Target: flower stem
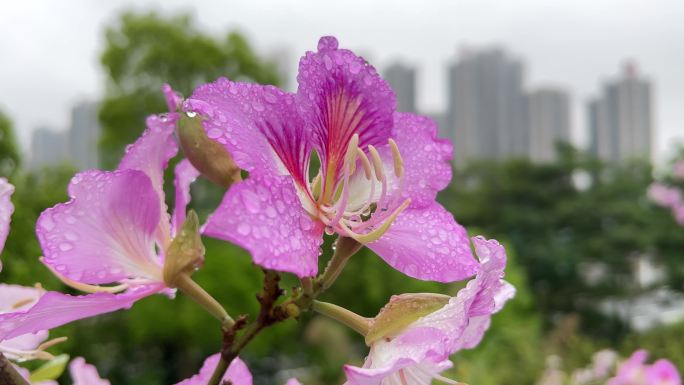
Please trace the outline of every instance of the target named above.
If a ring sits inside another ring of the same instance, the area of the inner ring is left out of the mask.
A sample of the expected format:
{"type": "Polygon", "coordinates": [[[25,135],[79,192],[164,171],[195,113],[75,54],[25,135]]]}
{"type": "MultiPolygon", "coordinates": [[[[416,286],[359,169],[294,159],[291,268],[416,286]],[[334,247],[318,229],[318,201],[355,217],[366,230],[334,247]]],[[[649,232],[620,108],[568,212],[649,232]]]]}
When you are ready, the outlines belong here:
{"type": "Polygon", "coordinates": [[[28,381],[21,376],[13,366],[9,360],[0,352],[0,384],[7,385],[30,385],[28,381]]]}
{"type": "Polygon", "coordinates": [[[315,300],[313,303],[312,309],[317,312],[328,317],[336,320],[344,324],[364,336],[367,334],[370,326],[370,319],[361,316],[337,305],[315,300]]]}
{"type": "Polygon", "coordinates": [[[194,281],[186,274],[179,274],[175,281],[176,287],[191,298],[220,321],[223,328],[226,329],[230,328],[236,323],[230,316],[220,303],[209,294],[198,284],[194,281]]]}

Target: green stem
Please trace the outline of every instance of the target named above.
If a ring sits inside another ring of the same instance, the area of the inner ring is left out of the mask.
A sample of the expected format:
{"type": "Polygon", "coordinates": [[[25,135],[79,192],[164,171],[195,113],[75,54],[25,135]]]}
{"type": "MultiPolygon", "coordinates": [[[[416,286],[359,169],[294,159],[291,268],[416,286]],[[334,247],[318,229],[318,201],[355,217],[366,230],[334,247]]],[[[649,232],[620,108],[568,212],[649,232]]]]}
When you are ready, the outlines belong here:
{"type": "Polygon", "coordinates": [[[230,316],[220,303],[209,294],[198,284],[194,281],[186,274],[180,274],[174,282],[177,288],[187,295],[220,321],[224,330],[232,327],[236,323],[230,316]]]}
{"type": "Polygon", "coordinates": [[[313,300],[313,304],[312,309],[317,312],[328,317],[336,320],[342,323],[356,331],[360,334],[364,336],[367,334],[370,326],[370,319],[361,316],[337,305],[320,301],[313,300]]]}
{"type": "Polygon", "coordinates": [[[30,383],[21,376],[13,366],[9,360],[0,352],[0,384],[7,385],[30,385],[30,383]]]}

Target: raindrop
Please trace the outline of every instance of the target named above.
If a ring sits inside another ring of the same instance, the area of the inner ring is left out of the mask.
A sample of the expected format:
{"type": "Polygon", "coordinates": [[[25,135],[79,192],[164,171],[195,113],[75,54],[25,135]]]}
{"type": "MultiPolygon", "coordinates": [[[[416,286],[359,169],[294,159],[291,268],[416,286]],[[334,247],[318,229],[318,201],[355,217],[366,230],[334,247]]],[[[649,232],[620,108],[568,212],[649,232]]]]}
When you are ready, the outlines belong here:
{"type": "Polygon", "coordinates": [[[186,113],[187,117],[192,118],[196,117],[197,115],[198,114],[194,111],[187,111],[186,113]]]}
{"type": "Polygon", "coordinates": [[[251,230],[249,225],[245,223],[240,223],[237,229],[238,233],[244,236],[248,235],[250,233],[250,229],[251,230]]]}

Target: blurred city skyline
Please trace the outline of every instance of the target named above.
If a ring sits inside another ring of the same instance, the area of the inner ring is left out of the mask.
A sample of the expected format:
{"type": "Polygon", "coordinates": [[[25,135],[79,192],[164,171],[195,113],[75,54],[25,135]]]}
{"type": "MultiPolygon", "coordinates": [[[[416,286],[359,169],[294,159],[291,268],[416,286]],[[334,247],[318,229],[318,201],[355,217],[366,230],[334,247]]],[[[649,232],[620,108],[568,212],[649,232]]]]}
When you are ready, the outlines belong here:
{"type": "Polygon", "coordinates": [[[382,72],[392,63],[400,62],[417,68],[417,105],[420,112],[441,112],[447,108],[447,67],[459,58],[462,47],[501,47],[523,63],[528,85],[532,88],[551,86],[569,91],[571,101],[571,137],[574,143],[586,147],[589,135],[585,108],[587,101],[598,96],[606,81],[618,75],[624,60],[634,60],[645,77],[653,82],[655,141],[653,150],[659,161],[671,151],[673,141],[684,141],[684,78],[679,74],[684,66],[684,56],[673,47],[684,31],[676,16],[684,6],[674,1],[654,1],[647,4],[633,1],[577,2],[548,5],[540,1],[522,1],[513,5],[490,2],[399,2],[379,1],[369,4],[358,2],[335,3],[323,1],[242,2],[226,5],[219,1],[201,0],[191,4],[179,1],[119,1],[105,3],[84,1],[12,3],[0,15],[0,34],[22,38],[0,40],[0,51],[7,60],[0,61],[0,107],[14,120],[23,148],[27,150],[31,130],[44,126],[62,128],[69,126],[69,109],[83,99],[96,99],[103,94],[104,78],[99,63],[104,27],[114,22],[120,12],[127,9],[148,10],[157,9],[164,13],[191,11],[203,28],[216,35],[235,29],[243,32],[262,55],[281,58],[289,89],[293,89],[298,57],[306,50],[314,50],[319,35],[332,34],[339,38],[341,46],[353,49],[363,55],[382,72]],[[366,10],[360,15],[353,11],[360,7],[366,10]]]}

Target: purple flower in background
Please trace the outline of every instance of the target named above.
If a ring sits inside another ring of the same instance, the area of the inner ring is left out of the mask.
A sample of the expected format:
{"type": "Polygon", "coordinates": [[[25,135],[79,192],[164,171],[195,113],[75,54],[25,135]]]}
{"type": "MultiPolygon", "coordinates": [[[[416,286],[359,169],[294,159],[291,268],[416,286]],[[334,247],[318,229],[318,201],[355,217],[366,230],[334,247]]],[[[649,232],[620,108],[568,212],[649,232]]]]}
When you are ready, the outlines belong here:
{"type": "Polygon", "coordinates": [[[655,182],[650,185],[647,193],[650,199],[654,201],[657,204],[663,207],[668,208],[672,211],[673,215],[678,223],[684,226],[684,199],[681,191],[677,188],[668,186],[659,182],[655,182]]]}
{"type": "Polygon", "coordinates": [[[170,158],[176,154],[177,146],[173,138],[175,122],[171,117],[152,116],[147,120],[148,129],[127,151],[116,171],[90,170],[73,176],[68,189],[70,200],[43,212],[38,221],[36,230],[44,255],[42,260],[66,285],[91,294],[82,296],[73,296],[55,292],[47,292],[31,307],[0,315],[0,341],[56,327],[72,321],[130,307],[137,300],[156,293],[174,294],[163,281],[163,267],[165,254],[179,226],[184,221],[190,183],[197,175],[187,163],[181,162],[177,168],[177,191],[176,210],[173,221],[167,211],[163,187],[163,173],[170,158]]]}
{"type": "MultiPolygon", "coordinates": [[[[252,375],[245,363],[237,357],[231,363],[222,379],[222,382],[227,382],[233,385],[252,385],[253,381],[252,375]]],[[[178,383],[175,385],[206,385],[211,377],[220,359],[220,354],[214,354],[206,359],[198,374],[197,374],[192,377],[178,383]]],[[[284,385],[302,385],[295,379],[291,379],[284,385]]]]}
{"type": "MultiPolygon", "coordinates": [[[[475,249],[481,263],[481,268],[476,277],[443,307],[420,318],[398,331],[394,330],[383,335],[375,335],[369,344],[370,352],[362,368],[346,365],[345,370],[349,385],[428,385],[434,379],[450,384],[460,384],[455,381],[442,377],[439,373],[451,367],[450,355],[463,349],[470,349],[478,345],[490,324],[491,315],[501,310],[505,302],[514,296],[515,288],[502,279],[506,263],[505,249],[496,240],[487,240],[481,237],[473,237],[475,249]]],[[[375,322],[382,316],[381,312],[375,322]]]]}
{"type": "Polygon", "coordinates": [[[675,366],[668,360],[661,359],[650,365],[645,363],[649,354],[644,350],[638,350],[629,358],[620,365],[615,376],[607,381],[607,385],[681,385],[681,378],[679,373],[675,366]]]}
{"type": "Polygon", "coordinates": [[[97,369],[93,365],[87,364],[83,358],[77,356],[69,365],[69,370],[72,380],[73,385],[110,385],[110,381],[100,378],[97,369]]]}
{"type": "Polygon", "coordinates": [[[249,172],[249,179],[231,187],[218,209],[208,220],[203,234],[233,242],[249,250],[257,264],[267,268],[290,272],[302,277],[315,276],[323,232],[352,238],[369,247],[393,267],[414,278],[441,281],[454,281],[472,276],[478,268],[469,247],[466,231],[435,199],[437,192],[446,187],[451,178],[452,145],[446,140],[436,138],[437,132],[434,122],[424,117],[395,111],[395,95],[389,86],[365,60],[346,49],[339,49],[335,37],[322,37],[317,52],[307,52],[299,63],[298,92],[292,95],[275,87],[230,81],[224,78],[196,89],[183,107],[189,116],[199,115],[202,119],[207,136],[223,144],[240,167],[249,172]]]}
{"type": "Polygon", "coordinates": [[[680,374],[676,367],[670,361],[663,359],[659,359],[646,370],[646,381],[647,385],[681,385],[682,383],[680,374]]]}
{"type": "MultiPolygon", "coordinates": [[[[11,196],[14,191],[14,186],[9,183],[6,178],[0,178],[0,255],[4,248],[5,242],[9,233],[11,216],[14,210],[14,207],[11,201],[11,196]]],[[[2,265],[0,261],[0,270],[2,269],[2,265]]]]}

